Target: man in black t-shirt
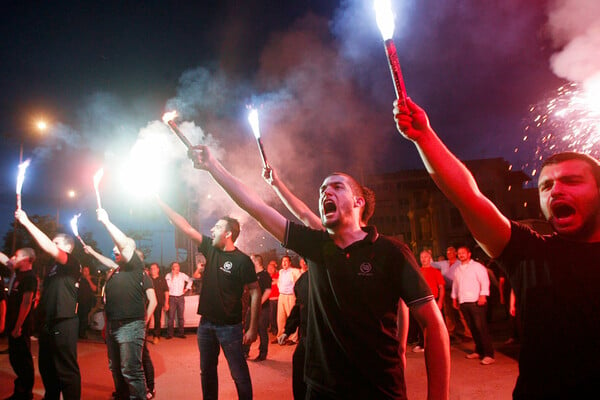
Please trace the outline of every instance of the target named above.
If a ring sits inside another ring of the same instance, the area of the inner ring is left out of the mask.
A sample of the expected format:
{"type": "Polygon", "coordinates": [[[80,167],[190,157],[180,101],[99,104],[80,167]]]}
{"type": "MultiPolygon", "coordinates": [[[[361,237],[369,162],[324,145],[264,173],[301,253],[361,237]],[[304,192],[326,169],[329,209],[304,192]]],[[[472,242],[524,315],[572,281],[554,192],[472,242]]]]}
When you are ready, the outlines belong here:
{"type": "Polygon", "coordinates": [[[6,320],[6,330],[9,341],[9,360],[17,377],[14,382],[14,391],[11,399],[29,399],[33,397],[32,391],[34,383],[34,366],[31,351],[31,342],[32,324],[31,317],[34,297],[37,290],[37,279],[32,270],[32,265],[35,258],[35,251],[30,248],[23,248],[16,251],[14,256],[9,261],[4,259],[3,253],[0,262],[8,261],[7,265],[14,270],[9,283],[6,320]]]}
{"type": "Polygon", "coordinates": [[[77,357],[77,345],[79,322],[77,316],[77,283],[79,279],[81,270],[80,263],[71,253],[74,247],[74,241],[72,237],[65,234],[57,234],[52,241],[34,224],[29,220],[26,214],[21,208],[15,211],[15,217],[29,232],[43,251],[49,254],[56,261],[55,265],[49,268],[43,282],[38,310],[42,325],[40,329],[39,344],[39,369],[44,384],[46,400],[58,400],[61,394],[65,400],[77,399],[81,398],[81,377],[77,357]]]}
{"type": "Polygon", "coordinates": [[[555,232],[551,235],[539,235],[530,228],[510,220],[479,190],[472,174],[446,147],[430,126],[426,113],[408,98],[406,108],[394,108],[398,128],[403,135],[414,142],[435,183],[458,208],[473,236],[488,255],[497,259],[508,278],[515,293],[522,325],[522,336],[519,360],[519,376],[513,392],[513,399],[571,399],[586,398],[597,391],[596,379],[600,372],[600,319],[598,313],[600,304],[600,163],[588,155],[572,152],[558,153],[544,160],[540,170],[538,188],[541,210],[555,232]]]}
{"type": "Polygon", "coordinates": [[[158,199],[159,204],[173,224],[198,244],[198,251],[204,255],[206,259],[201,296],[199,300],[198,314],[202,315],[197,333],[200,356],[200,363],[203,398],[217,399],[218,395],[218,382],[217,367],[219,352],[221,347],[228,362],[231,374],[235,382],[239,399],[252,399],[252,386],[247,363],[244,356],[243,345],[249,345],[256,340],[260,300],[260,292],[254,267],[250,258],[234,246],[241,230],[238,221],[230,217],[221,217],[211,230],[212,237],[202,235],[196,230],[182,217],[165,204],[162,200],[158,199]],[[242,295],[246,285],[250,296],[250,325],[244,334],[242,326],[242,295]]]}
{"type": "Polygon", "coordinates": [[[404,300],[425,331],[429,399],[447,399],[449,394],[450,363],[449,338],[441,314],[425,281],[419,272],[414,257],[406,245],[378,234],[374,226],[362,227],[362,216],[365,210],[365,192],[355,179],[344,173],[335,173],[325,178],[320,188],[319,209],[325,231],[316,230],[290,222],[276,210],[264,202],[252,189],[230,174],[212,155],[206,146],[196,146],[190,155],[196,168],[206,169],[236,203],[253,217],[278,240],[308,261],[310,274],[305,371],[308,392],[306,398],[406,398],[403,366],[396,322],[400,298],[404,300]]]}
{"type": "Polygon", "coordinates": [[[143,256],[136,250],[135,241],[127,236],[109,220],[108,215],[104,209],[97,209],[98,220],[105,226],[115,245],[114,254],[117,267],[109,272],[105,286],[106,339],[110,369],[113,377],[117,399],[145,399],[147,393],[144,372],[142,366],[142,352],[145,338],[146,326],[152,315],[157,301],[151,280],[144,270],[143,256]],[[147,308],[146,298],[149,302],[147,308]]]}

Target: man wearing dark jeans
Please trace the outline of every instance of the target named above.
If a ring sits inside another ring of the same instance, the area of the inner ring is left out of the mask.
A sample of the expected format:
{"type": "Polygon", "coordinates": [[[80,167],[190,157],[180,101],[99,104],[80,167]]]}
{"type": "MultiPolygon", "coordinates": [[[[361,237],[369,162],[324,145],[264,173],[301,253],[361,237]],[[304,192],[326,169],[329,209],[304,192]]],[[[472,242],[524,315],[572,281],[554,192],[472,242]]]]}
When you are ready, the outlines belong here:
{"type": "Polygon", "coordinates": [[[77,317],[77,282],[80,276],[81,268],[79,262],[71,253],[74,247],[74,239],[66,234],[57,234],[52,241],[34,224],[29,220],[26,214],[21,208],[15,211],[15,217],[29,232],[43,251],[49,254],[57,263],[47,269],[47,274],[43,281],[42,293],[38,309],[40,313],[41,326],[39,340],[39,368],[45,388],[45,400],[58,400],[62,392],[63,400],[79,399],[81,395],[81,377],[77,357],[77,345],[79,326],[79,321],[77,317]]]}
{"type": "MultiPolygon", "coordinates": [[[[268,272],[263,268],[263,257],[257,254],[253,254],[251,258],[254,264],[258,282],[261,290],[261,302],[258,327],[258,333],[260,340],[259,351],[259,355],[250,361],[263,361],[267,358],[269,340],[268,333],[268,329],[270,321],[270,303],[269,298],[271,291],[272,279],[268,272]]],[[[250,346],[249,344],[244,346],[244,353],[247,358],[249,354],[250,346]]],[[[250,318],[245,318],[245,329],[248,330],[250,323],[250,318]]],[[[251,314],[247,313],[245,314],[248,316],[251,314]]]]}
{"type": "Polygon", "coordinates": [[[231,375],[234,379],[239,399],[252,399],[252,386],[248,366],[244,356],[243,345],[249,345],[256,339],[260,301],[260,291],[252,262],[248,256],[235,247],[234,243],[240,232],[239,221],[229,217],[220,218],[211,230],[212,238],[201,234],[190,225],[184,218],[158,199],[159,204],[173,224],[198,244],[198,251],[206,257],[206,264],[203,277],[203,286],[198,308],[201,319],[197,333],[197,337],[200,354],[201,379],[203,399],[208,400],[218,398],[218,384],[217,365],[221,348],[229,365],[231,375]],[[250,327],[244,334],[242,327],[242,311],[241,298],[245,285],[250,293],[250,327]]]}
{"type": "Polygon", "coordinates": [[[167,312],[169,309],[169,289],[165,279],[161,274],[159,265],[153,262],[150,266],[150,276],[152,279],[155,292],[157,299],[157,305],[154,311],[154,316],[153,343],[157,344],[161,335],[161,320],[163,308],[167,312]]]}

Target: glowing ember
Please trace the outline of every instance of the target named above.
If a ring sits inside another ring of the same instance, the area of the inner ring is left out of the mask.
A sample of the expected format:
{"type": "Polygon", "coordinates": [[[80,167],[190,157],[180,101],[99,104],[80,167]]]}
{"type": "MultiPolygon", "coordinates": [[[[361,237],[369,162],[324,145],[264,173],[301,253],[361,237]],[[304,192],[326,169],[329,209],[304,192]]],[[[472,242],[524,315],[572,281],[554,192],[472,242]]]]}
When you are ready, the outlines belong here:
{"type": "Polygon", "coordinates": [[[100,168],[96,173],[93,178],[93,182],[95,190],[97,202],[97,205],[98,209],[101,209],[101,201],[99,189],[99,185],[104,173],[104,172],[103,168],[100,168]]]}
{"type": "Polygon", "coordinates": [[[387,57],[390,70],[394,84],[396,95],[399,101],[400,106],[406,106],[406,91],[396,49],[392,38],[394,31],[394,15],[392,12],[391,2],[388,0],[375,0],[374,5],[376,13],[376,17],[377,23],[383,38],[387,57]]]}
{"type": "Polygon", "coordinates": [[[21,209],[21,196],[22,186],[24,182],[25,174],[26,170],[30,163],[30,159],[28,159],[23,162],[19,164],[18,169],[17,181],[16,186],[16,191],[17,209],[21,209]]]}
{"type": "Polygon", "coordinates": [[[175,110],[173,111],[167,112],[163,115],[162,119],[165,124],[168,124],[170,120],[171,121],[174,120],[178,115],[177,111],[175,110]]]}
{"type": "MultiPolygon", "coordinates": [[[[530,108],[531,119],[525,128],[525,133],[522,141],[526,143],[531,139],[536,138],[534,157],[527,158],[534,160],[523,165],[523,171],[531,170],[531,176],[535,176],[543,160],[553,154],[565,151],[573,151],[588,154],[596,158],[600,158],[600,112],[598,99],[590,90],[586,91],[575,83],[569,83],[558,88],[554,97],[540,102],[530,108]]],[[[520,151],[516,147],[515,152],[520,151]]]]}

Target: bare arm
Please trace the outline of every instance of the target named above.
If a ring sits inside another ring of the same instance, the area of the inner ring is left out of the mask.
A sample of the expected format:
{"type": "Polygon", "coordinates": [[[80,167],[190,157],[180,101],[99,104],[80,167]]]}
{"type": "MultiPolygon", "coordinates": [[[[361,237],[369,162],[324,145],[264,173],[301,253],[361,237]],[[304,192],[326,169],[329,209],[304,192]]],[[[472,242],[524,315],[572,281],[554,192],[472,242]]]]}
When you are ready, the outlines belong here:
{"type": "Polygon", "coordinates": [[[265,289],[261,296],[260,302],[260,306],[261,305],[265,304],[265,302],[269,301],[269,297],[271,293],[271,288],[265,289]]]}
{"type": "Polygon", "coordinates": [[[443,285],[438,285],[439,294],[438,298],[437,303],[439,309],[442,310],[444,301],[445,293],[445,286],[443,285]]]}
{"type": "Polygon", "coordinates": [[[34,224],[30,221],[25,212],[21,209],[15,211],[15,217],[28,231],[43,251],[47,253],[52,257],[60,264],[66,264],[68,256],[66,252],[58,248],[56,244],[43,232],[34,224]]]}
{"type": "Polygon", "coordinates": [[[136,248],[135,241],[127,236],[117,227],[110,221],[107,212],[103,209],[97,209],[97,214],[98,220],[104,225],[112,239],[114,243],[120,251],[122,257],[125,262],[129,262],[131,259],[136,248]]]}
{"type": "Polygon", "coordinates": [[[259,287],[257,282],[254,282],[247,285],[249,291],[250,299],[250,322],[249,329],[245,333],[243,339],[243,343],[248,345],[255,341],[257,337],[258,317],[260,310],[260,300],[261,296],[259,287]]]}
{"type": "Polygon", "coordinates": [[[207,146],[196,146],[191,154],[195,167],[207,170],[219,185],[225,190],[235,203],[243,209],[255,219],[261,226],[275,237],[278,241],[283,242],[285,233],[287,220],[278,212],[273,208],[268,205],[249,187],[240,180],[229,173],[212,155],[207,146]]]}
{"type": "Polygon", "coordinates": [[[154,309],[156,308],[157,304],[157,300],[155,290],[152,288],[150,288],[146,290],[146,295],[148,300],[148,304],[146,310],[145,323],[148,324],[153,315],[154,309]]]}
{"type": "Polygon", "coordinates": [[[107,267],[114,269],[118,267],[117,263],[111,259],[95,251],[91,246],[87,245],[85,246],[84,247],[84,251],[88,254],[92,255],[95,258],[102,264],[107,267]]]}
{"type": "Polygon", "coordinates": [[[189,223],[184,217],[177,213],[173,210],[157,196],[156,198],[158,203],[160,207],[167,216],[170,221],[187,236],[198,244],[202,244],[202,234],[192,227],[189,223]]]}
{"type": "Polygon", "coordinates": [[[282,202],[291,213],[306,226],[318,230],[323,230],[324,228],[320,219],[306,204],[293,194],[285,184],[279,178],[278,174],[271,167],[263,168],[263,177],[267,183],[271,186],[282,202]]]}
{"type": "Polygon", "coordinates": [[[25,292],[23,294],[22,301],[20,305],[16,323],[10,335],[14,338],[20,337],[22,333],[22,326],[32,305],[33,297],[33,292],[25,292]]]}
{"type": "Polygon", "coordinates": [[[510,222],[489,199],[484,196],[479,189],[472,174],[459,159],[450,152],[431,127],[425,112],[410,99],[406,99],[408,108],[401,110],[395,105],[394,112],[398,129],[405,137],[414,142],[426,168],[438,187],[459,210],[464,219],[466,224],[476,240],[490,257],[496,257],[500,255],[510,239],[510,222]]]}
{"type": "Polygon", "coordinates": [[[435,302],[432,300],[425,303],[410,308],[411,313],[420,325],[423,331],[425,346],[425,358],[428,381],[428,400],[441,399],[449,399],[450,365],[450,346],[448,333],[440,311],[435,302]]]}

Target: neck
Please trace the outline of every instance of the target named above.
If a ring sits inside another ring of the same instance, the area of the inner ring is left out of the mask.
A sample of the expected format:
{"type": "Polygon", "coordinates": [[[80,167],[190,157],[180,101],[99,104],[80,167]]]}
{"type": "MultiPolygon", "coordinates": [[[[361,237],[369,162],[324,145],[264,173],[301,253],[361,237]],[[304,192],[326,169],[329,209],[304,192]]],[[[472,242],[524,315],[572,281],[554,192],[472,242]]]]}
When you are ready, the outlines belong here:
{"type": "Polygon", "coordinates": [[[342,227],[329,228],[328,232],[336,245],[341,248],[344,248],[355,242],[356,242],[364,238],[368,234],[361,229],[357,224],[356,226],[342,227]]]}

